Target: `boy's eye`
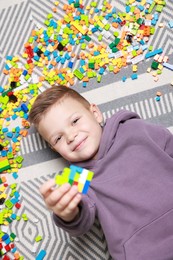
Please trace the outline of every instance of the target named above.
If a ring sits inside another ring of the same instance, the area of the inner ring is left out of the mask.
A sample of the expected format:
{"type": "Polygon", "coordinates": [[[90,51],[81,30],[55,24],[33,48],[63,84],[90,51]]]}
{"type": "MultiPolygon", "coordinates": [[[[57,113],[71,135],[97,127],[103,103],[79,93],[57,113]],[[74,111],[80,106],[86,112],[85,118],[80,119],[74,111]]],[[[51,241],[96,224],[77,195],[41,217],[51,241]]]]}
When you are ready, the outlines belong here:
{"type": "Polygon", "coordinates": [[[77,119],[73,120],[73,124],[76,124],[79,119],[80,118],[75,118],[77,119]]]}
{"type": "Polygon", "coordinates": [[[55,144],[62,138],[60,137],[59,137],[55,139],[54,144],[55,144]]]}

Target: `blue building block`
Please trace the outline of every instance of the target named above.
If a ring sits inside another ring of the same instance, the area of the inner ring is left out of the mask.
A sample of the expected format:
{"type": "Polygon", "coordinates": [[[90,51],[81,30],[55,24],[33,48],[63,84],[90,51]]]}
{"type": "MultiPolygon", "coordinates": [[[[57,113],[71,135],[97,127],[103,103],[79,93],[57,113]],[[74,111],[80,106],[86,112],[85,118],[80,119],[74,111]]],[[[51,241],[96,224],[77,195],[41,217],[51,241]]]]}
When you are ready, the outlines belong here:
{"type": "Polygon", "coordinates": [[[122,79],[123,82],[125,82],[127,78],[126,76],[123,76],[122,79]]]}
{"type": "Polygon", "coordinates": [[[73,66],[73,62],[69,61],[68,66],[70,68],[74,67],[73,66]]]}
{"type": "Polygon", "coordinates": [[[130,8],[129,4],[127,7],[126,5],[126,13],[129,13],[131,8],[130,8]]]}
{"type": "Polygon", "coordinates": [[[18,174],[15,172],[13,173],[12,174],[13,178],[16,179],[18,178],[18,174]]]}
{"type": "Polygon", "coordinates": [[[134,80],[138,78],[138,75],[135,73],[134,72],[131,76],[131,79],[134,80]]]}
{"type": "Polygon", "coordinates": [[[45,250],[41,250],[38,255],[37,255],[35,260],[41,260],[45,257],[46,253],[46,251],[45,250]]]}
{"type": "Polygon", "coordinates": [[[90,184],[90,181],[86,180],[82,193],[85,194],[87,194],[90,184]]]}
{"type": "Polygon", "coordinates": [[[53,67],[53,65],[51,64],[49,64],[48,68],[50,71],[53,67]]]}
{"type": "Polygon", "coordinates": [[[17,115],[15,114],[13,115],[12,115],[11,119],[12,117],[12,121],[13,120],[17,119],[17,115]]]}
{"type": "Polygon", "coordinates": [[[154,56],[157,54],[161,54],[163,51],[161,47],[160,49],[154,50],[156,51],[148,52],[145,56],[146,59],[154,56]]]}
{"type": "Polygon", "coordinates": [[[10,138],[14,137],[13,136],[13,133],[12,132],[8,132],[6,136],[10,138]]]}
{"type": "Polygon", "coordinates": [[[105,70],[102,66],[99,71],[99,74],[102,75],[103,75],[103,74],[105,70]]]}
{"type": "Polygon", "coordinates": [[[14,58],[11,56],[6,56],[6,60],[10,60],[10,61],[14,58]]]}
{"type": "Polygon", "coordinates": [[[21,106],[21,110],[25,112],[26,113],[29,111],[28,107],[23,103],[21,106]]]}
{"type": "Polygon", "coordinates": [[[160,101],[160,96],[158,96],[154,99],[157,101],[160,101]]]}
{"type": "Polygon", "coordinates": [[[64,64],[66,60],[65,58],[61,58],[61,64],[64,64]]]}
{"type": "Polygon", "coordinates": [[[4,133],[8,132],[8,127],[7,129],[6,127],[2,129],[2,133],[4,133]]]}
{"type": "Polygon", "coordinates": [[[83,82],[82,85],[84,88],[87,87],[87,82],[83,82]]]}
{"type": "Polygon", "coordinates": [[[1,241],[4,241],[9,238],[9,235],[7,233],[3,235],[1,239],[3,240],[1,241]]]}

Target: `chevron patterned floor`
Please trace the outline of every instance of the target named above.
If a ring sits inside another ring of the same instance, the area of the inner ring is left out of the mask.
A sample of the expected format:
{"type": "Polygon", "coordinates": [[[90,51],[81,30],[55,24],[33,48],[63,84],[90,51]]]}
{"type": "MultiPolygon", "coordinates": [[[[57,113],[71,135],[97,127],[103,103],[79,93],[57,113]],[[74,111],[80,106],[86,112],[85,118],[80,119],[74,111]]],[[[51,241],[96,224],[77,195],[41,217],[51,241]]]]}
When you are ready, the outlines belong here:
{"type": "MultiPolygon", "coordinates": [[[[49,178],[53,177],[55,173],[62,169],[65,164],[59,156],[50,150],[46,143],[41,138],[34,128],[31,128],[28,136],[22,140],[20,153],[24,158],[23,167],[20,172],[19,177],[16,181],[18,184],[18,190],[21,195],[22,206],[17,212],[18,216],[27,213],[29,221],[13,221],[9,229],[16,234],[18,238],[16,245],[20,253],[24,256],[26,260],[33,260],[41,249],[47,250],[47,254],[44,260],[106,260],[111,259],[107,249],[107,245],[98,220],[96,220],[92,229],[85,236],[78,238],[70,238],[68,234],[53,225],[50,212],[46,210],[39,192],[39,186],[49,178]],[[39,243],[35,244],[34,240],[37,235],[41,235],[44,239],[39,243]]],[[[173,80],[173,75],[172,71],[164,70],[158,82],[154,82],[152,76],[145,72],[151,64],[151,60],[140,63],[138,67],[138,80],[133,81],[129,78],[133,70],[130,66],[121,70],[117,75],[110,74],[106,73],[98,85],[94,79],[90,80],[87,88],[82,88],[81,83],[76,81],[76,88],[87,98],[92,102],[97,103],[102,111],[105,119],[109,117],[120,109],[126,109],[137,112],[143,118],[157,124],[163,124],[173,132],[173,89],[170,84],[173,80]],[[161,91],[162,95],[160,103],[155,101],[155,96],[157,91],[161,91]],[[125,83],[121,79],[125,74],[129,79],[125,83]]],[[[3,0],[0,5],[0,85],[5,86],[8,82],[8,77],[2,73],[8,55],[18,55],[22,63],[25,64],[22,54],[24,50],[24,44],[29,39],[32,30],[36,27],[44,27],[44,21],[48,13],[52,13],[53,0],[27,0],[23,1],[19,0],[8,1],[3,0]]],[[[158,23],[163,23],[165,28],[160,28],[157,25],[155,33],[150,39],[148,44],[153,46],[153,49],[163,48],[165,54],[169,56],[169,62],[173,64],[173,30],[167,26],[168,22],[173,19],[173,1],[167,1],[166,6],[160,15],[158,23]]],[[[113,1],[109,1],[109,3],[116,6],[117,11],[123,12],[125,1],[121,0],[113,1]]],[[[54,15],[57,20],[65,16],[62,8],[65,1],[60,0],[58,12],[54,15]]],[[[80,48],[76,45],[74,53],[80,53],[80,48]]],[[[41,74],[40,70],[36,68],[35,72],[38,76],[41,74]]],[[[93,1],[83,1],[87,6],[93,1]]],[[[9,175],[9,181],[14,182],[14,180],[9,175]]],[[[92,38],[95,43],[98,38],[92,38]]],[[[74,66],[78,66],[77,60],[74,66]]],[[[103,1],[96,0],[98,3],[103,1]]],[[[104,39],[104,43],[108,42],[104,39]]]]}

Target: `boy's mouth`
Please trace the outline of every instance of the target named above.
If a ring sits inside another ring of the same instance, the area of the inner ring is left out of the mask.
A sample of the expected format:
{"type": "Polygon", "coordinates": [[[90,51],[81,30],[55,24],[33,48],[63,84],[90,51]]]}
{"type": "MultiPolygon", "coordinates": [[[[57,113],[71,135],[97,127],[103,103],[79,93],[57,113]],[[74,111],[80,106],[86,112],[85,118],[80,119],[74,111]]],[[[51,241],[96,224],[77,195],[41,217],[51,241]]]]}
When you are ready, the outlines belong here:
{"type": "Polygon", "coordinates": [[[80,150],[80,149],[84,144],[87,138],[84,139],[75,145],[74,149],[73,150],[73,151],[77,151],[80,150]]]}

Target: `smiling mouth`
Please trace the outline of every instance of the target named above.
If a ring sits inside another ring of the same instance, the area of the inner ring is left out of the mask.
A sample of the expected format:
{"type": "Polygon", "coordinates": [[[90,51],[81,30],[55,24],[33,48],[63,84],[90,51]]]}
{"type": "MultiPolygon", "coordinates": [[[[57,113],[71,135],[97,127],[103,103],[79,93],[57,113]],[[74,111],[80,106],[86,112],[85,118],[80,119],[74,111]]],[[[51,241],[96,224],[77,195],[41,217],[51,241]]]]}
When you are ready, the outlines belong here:
{"type": "Polygon", "coordinates": [[[73,151],[77,151],[80,150],[80,149],[83,145],[85,142],[86,138],[83,140],[78,144],[74,147],[73,151]]]}

